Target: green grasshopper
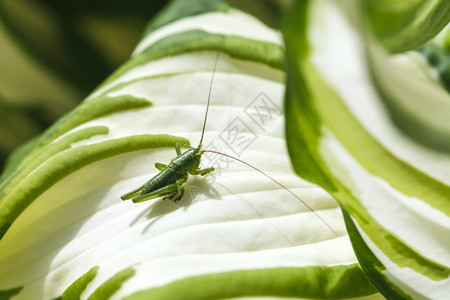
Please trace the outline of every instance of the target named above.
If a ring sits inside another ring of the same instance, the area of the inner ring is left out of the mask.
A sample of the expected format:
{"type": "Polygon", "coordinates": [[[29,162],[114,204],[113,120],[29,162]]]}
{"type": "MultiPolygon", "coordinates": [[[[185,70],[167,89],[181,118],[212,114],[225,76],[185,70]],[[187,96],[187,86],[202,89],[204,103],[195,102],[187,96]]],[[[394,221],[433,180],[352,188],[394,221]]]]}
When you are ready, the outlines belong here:
{"type": "Polygon", "coordinates": [[[171,200],[175,202],[181,200],[184,194],[184,189],[182,185],[188,180],[188,174],[195,175],[199,175],[203,176],[215,170],[213,167],[200,169],[201,156],[206,152],[213,152],[209,150],[201,150],[206,124],[210,102],[212,86],[222,44],[221,43],[217,52],[210,84],[207,104],[200,142],[198,146],[194,148],[189,145],[182,143],[176,143],[175,148],[177,155],[168,165],[156,162],[155,166],[160,172],[151,179],[141,186],[134,190],[121,196],[122,200],[132,199],[134,203],[145,201],[160,197],[171,200]],[[189,149],[183,153],[181,151],[182,147],[189,149]]]}
{"type": "Polygon", "coordinates": [[[194,148],[182,143],[176,143],[175,147],[177,155],[168,165],[156,162],[155,166],[160,172],[140,187],[128,193],[121,196],[122,200],[132,199],[134,203],[150,200],[156,198],[165,196],[165,199],[176,201],[180,201],[184,194],[184,188],[181,186],[188,180],[188,174],[195,175],[205,175],[215,170],[212,168],[208,168],[202,169],[199,167],[202,155],[207,150],[201,150],[201,143],[198,147],[194,148]],[[181,151],[181,146],[189,149],[183,153],[181,151]]]}
{"type": "Polygon", "coordinates": [[[223,153],[211,150],[202,150],[202,143],[204,135],[210,103],[211,93],[214,76],[222,44],[220,44],[216,57],[210,84],[206,109],[201,136],[199,145],[195,148],[183,143],[176,143],[175,146],[177,157],[173,158],[168,165],[156,162],[155,166],[160,172],[141,186],[132,191],[121,196],[122,200],[132,199],[133,203],[142,202],[161,197],[171,200],[175,202],[181,200],[184,194],[184,189],[182,185],[188,180],[188,174],[195,175],[199,175],[203,176],[215,170],[213,167],[201,169],[200,164],[202,155],[207,152],[221,155],[232,159],[244,164],[265,176],[283,188],[296,198],[312,212],[337,236],[338,235],[324,219],[319,215],[303,200],[289,189],[279,182],[259,169],[233,156],[223,153]],[[181,148],[187,148],[188,150],[182,153],[181,148]]]}

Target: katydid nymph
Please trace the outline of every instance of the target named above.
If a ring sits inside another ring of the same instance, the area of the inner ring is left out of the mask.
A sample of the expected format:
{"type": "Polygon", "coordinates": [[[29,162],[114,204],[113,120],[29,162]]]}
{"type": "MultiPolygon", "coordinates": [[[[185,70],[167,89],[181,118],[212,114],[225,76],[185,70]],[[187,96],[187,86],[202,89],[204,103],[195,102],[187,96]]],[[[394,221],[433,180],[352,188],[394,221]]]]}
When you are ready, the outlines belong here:
{"type": "Polygon", "coordinates": [[[183,184],[188,180],[189,174],[203,176],[214,171],[214,167],[204,168],[200,167],[201,158],[204,153],[212,153],[224,156],[237,161],[255,170],[265,176],[284,189],[297,199],[309,210],[315,214],[336,236],[338,235],[334,229],[303,200],[288,188],[276,180],[259,169],[236,157],[220,152],[212,150],[202,150],[202,144],[207,122],[209,108],[214,77],[222,46],[223,39],[218,48],[209,87],[207,102],[201,135],[199,144],[195,148],[180,142],[175,144],[175,148],[177,156],[171,160],[169,164],[155,163],[155,167],[159,170],[159,173],[139,187],[121,196],[122,201],[130,199],[135,203],[142,202],[161,197],[176,202],[181,200],[184,194],[183,184]],[[186,148],[186,152],[182,152],[182,148],[186,148]]]}
{"type": "Polygon", "coordinates": [[[184,189],[182,185],[187,181],[189,174],[203,176],[215,170],[211,168],[200,169],[201,156],[209,150],[201,150],[205,130],[209,107],[214,76],[220,52],[221,44],[220,45],[215,60],[213,71],[210,83],[207,105],[203,125],[202,132],[199,144],[196,148],[190,146],[182,143],[176,143],[175,148],[177,155],[168,165],[160,163],[155,163],[155,166],[160,172],[140,187],[132,191],[121,196],[122,200],[132,199],[135,203],[149,200],[160,197],[171,200],[175,202],[181,200],[184,194],[184,189]],[[180,148],[187,148],[188,150],[182,153],[180,148]]]}

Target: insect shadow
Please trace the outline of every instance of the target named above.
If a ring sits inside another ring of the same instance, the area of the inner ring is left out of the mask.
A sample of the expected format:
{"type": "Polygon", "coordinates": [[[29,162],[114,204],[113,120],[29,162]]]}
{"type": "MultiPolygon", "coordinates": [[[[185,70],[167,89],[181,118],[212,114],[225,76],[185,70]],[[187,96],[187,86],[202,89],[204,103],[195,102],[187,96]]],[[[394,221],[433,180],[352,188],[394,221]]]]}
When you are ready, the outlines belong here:
{"type": "Polygon", "coordinates": [[[142,218],[146,218],[149,222],[142,231],[142,233],[147,232],[150,227],[163,218],[173,212],[180,209],[183,210],[187,210],[194,204],[202,201],[206,199],[222,200],[222,197],[215,187],[206,180],[203,180],[197,177],[192,177],[185,185],[185,195],[179,202],[169,201],[156,201],[152,202],[148,209],[142,211],[133,221],[131,225],[135,224],[142,218]]]}

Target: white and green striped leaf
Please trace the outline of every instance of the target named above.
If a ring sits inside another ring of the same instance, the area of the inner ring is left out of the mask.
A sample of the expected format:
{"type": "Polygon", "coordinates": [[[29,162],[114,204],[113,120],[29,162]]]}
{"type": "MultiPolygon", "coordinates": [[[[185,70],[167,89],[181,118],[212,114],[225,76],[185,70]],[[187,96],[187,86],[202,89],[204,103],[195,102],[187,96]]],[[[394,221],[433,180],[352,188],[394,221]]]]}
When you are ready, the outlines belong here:
{"type": "MultiPolygon", "coordinates": [[[[435,107],[436,101],[450,101],[450,96],[443,86],[437,82],[422,81],[420,86],[428,88],[418,93],[419,87],[414,85],[409,73],[399,68],[394,72],[388,61],[393,58],[385,53],[368,38],[360,35],[366,31],[354,27],[343,10],[333,1],[299,1],[286,20],[284,28],[289,72],[286,104],[288,145],[295,169],[301,176],[319,184],[328,190],[343,205],[347,229],[360,262],[373,283],[389,299],[443,299],[450,294],[450,245],[448,241],[450,230],[449,181],[450,155],[427,147],[411,139],[395,126],[382,102],[383,85],[377,87],[370,76],[371,69],[365,56],[365,46],[369,47],[369,59],[375,52],[378,60],[373,63],[376,79],[397,89],[395,96],[406,96],[411,101],[419,102],[437,93],[442,94],[442,99],[428,99],[427,105],[435,107]],[[394,85],[403,82],[401,90],[394,85]]],[[[440,112],[448,115],[449,110],[440,112]]]]}
{"type": "MultiPolygon", "coordinates": [[[[450,152],[450,124],[448,120],[450,116],[450,102],[449,98],[450,84],[450,49],[446,49],[435,39],[414,51],[409,51],[401,54],[389,55],[379,46],[368,38],[371,45],[367,54],[375,83],[396,125],[411,137],[427,146],[446,152],[450,152]]],[[[443,34],[448,34],[448,28],[443,34]]]]}
{"type": "MultiPolygon", "coordinates": [[[[380,0],[376,1],[368,0],[364,0],[357,4],[362,4],[364,16],[380,44],[391,52],[396,53],[400,53],[409,50],[414,50],[428,41],[441,31],[450,21],[450,2],[446,0],[416,0],[412,1],[394,0],[380,0]]],[[[356,6],[354,1],[352,4],[356,6]]]]}
{"type": "Polygon", "coordinates": [[[184,1],[175,1],[152,23],[131,59],[108,79],[77,108],[59,121],[40,137],[19,150],[11,159],[1,181],[0,218],[2,233],[0,244],[0,299],[123,299],[209,299],[268,296],[276,297],[346,299],[376,299],[380,298],[358,264],[345,229],[341,211],[332,197],[321,188],[297,177],[291,169],[284,137],[284,120],[281,109],[284,91],[283,48],[279,34],[248,15],[231,8],[221,1],[184,1]],[[174,143],[181,141],[196,146],[200,138],[211,76],[218,47],[223,43],[214,79],[209,117],[204,140],[205,148],[227,151],[256,166],[288,187],[316,212],[311,212],[301,201],[260,174],[242,164],[204,153],[203,164],[216,167],[215,173],[205,178],[192,178],[185,184],[186,196],[178,203],[157,199],[137,204],[119,198],[156,174],[155,162],[167,163],[175,156],[174,143]]]}

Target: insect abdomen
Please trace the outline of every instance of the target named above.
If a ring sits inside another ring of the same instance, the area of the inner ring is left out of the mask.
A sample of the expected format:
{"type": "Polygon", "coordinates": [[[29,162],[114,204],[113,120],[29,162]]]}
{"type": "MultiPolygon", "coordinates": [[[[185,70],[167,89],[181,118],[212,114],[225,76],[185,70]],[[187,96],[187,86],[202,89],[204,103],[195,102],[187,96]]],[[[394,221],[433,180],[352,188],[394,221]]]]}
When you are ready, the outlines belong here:
{"type": "Polygon", "coordinates": [[[141,194],[143,195],[157,190],[162,188],[168,185],[176,182],[179,176],[177,176],[179,172],[177,172],[177,167],[172,163],[170,163],[167,168],[162,171],[153,177],[146,185],[143,189],[141,194]]]}

